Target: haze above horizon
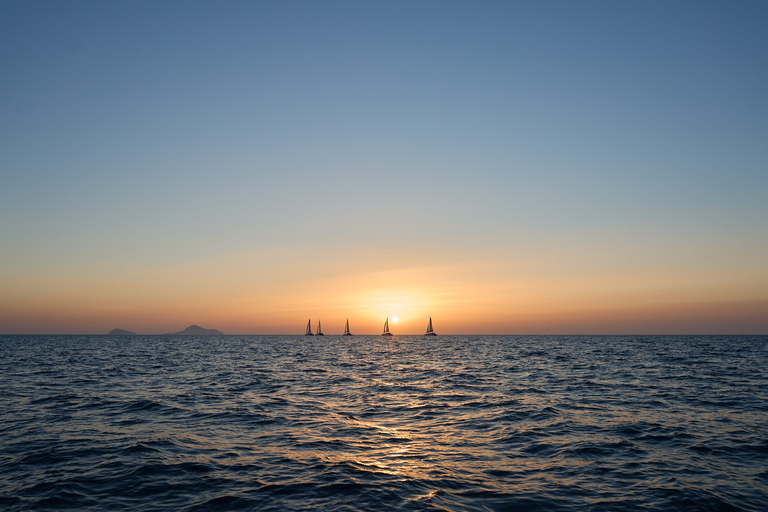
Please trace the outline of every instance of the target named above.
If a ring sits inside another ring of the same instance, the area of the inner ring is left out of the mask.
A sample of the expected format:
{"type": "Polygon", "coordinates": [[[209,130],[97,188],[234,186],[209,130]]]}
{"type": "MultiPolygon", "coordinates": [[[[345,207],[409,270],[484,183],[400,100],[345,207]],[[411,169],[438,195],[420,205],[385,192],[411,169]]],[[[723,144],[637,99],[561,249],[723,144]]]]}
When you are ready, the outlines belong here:
{"type": "Polygon", "coordinates": [[[308,317],[339,333],[348,317],[353,332],[378,334],[385,317],[399,316],[398,332],[422,333],[430,315],[439,334],[768,334],[768,77],[768,4],[761,2],[236,2],[0,2],[0,333],[104,333],[116,327],[137,332],[172,332],[192,323],[232,333],[302,334],[308,317]]]}

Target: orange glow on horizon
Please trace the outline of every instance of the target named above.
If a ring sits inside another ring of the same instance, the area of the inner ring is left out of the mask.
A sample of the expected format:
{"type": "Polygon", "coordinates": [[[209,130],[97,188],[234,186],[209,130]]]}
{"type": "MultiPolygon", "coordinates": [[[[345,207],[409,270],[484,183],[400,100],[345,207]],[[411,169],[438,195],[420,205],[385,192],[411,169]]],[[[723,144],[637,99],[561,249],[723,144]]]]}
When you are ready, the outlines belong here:
{"type": "Polygon", "coordinates": [[[664,333],[739,332],[768,333],[767,304],[764,284],[749,274],[740,280],[716,282],[701,273],[590,273],[582,275],[564,275],[547,268],[538,269],[529,262],[443,263],[367,270],[358,263],[345,273],[337,261],[318,262],[291,277],[291,267],[300,263],[280,254],[263,257],[242,257],[158,269],[136,270],[123,276],[103,274],[78,275],[70,279],[41,277],[39,283],[10,283],[11,293],[0,297],[0,328],[7,333],[105,333],[116,327],[142,333],[176,332],[194,324],[233,334],[302,334],[309,318],[315,327],[321,319],[325,334],[341,334],[348,318],[352,334],[379,335],[388,316],[393,334],[422,335],[431,316],[437,334],[664,333]]]}

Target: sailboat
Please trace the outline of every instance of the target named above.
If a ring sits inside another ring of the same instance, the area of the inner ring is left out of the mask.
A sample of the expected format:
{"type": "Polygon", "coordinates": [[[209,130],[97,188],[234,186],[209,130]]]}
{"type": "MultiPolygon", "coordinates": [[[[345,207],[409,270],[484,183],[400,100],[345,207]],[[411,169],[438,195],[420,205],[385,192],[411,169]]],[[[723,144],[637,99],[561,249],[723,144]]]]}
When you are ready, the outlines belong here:
{"type": "Polygon", "coordinates": [[[392,334],[389,330],[388,323],[388,316],[386,320],[385,319],[384,329],[382,335],[385,336],[392,336],[392,334]]]}
{"type": "Polygon", "coordinates": [[[437,336],[433,329],[431,316],[429,320],[429,326],[428,324],[427,330],[425,334],[427,336],[437,336]]]}
{"type": "Polygon", "coordinates": [[[308,336],[312,336],[313,334],[311,330],[311,318],[308,322],[306,329],[305,335],[308,336]]]}
{"type": "Polygon", "coordinates": [[[351,336],[352,334],[349,329],[349,323],[347,318],[343,336],[351,336]]]}
{"type": "Polygon", "coordinates": [[[316,335],[321,336],[323,336],[324,335],[321,329],[321,325],[320,320],[318,320],[318,324],[317,331],[316,335]]]}

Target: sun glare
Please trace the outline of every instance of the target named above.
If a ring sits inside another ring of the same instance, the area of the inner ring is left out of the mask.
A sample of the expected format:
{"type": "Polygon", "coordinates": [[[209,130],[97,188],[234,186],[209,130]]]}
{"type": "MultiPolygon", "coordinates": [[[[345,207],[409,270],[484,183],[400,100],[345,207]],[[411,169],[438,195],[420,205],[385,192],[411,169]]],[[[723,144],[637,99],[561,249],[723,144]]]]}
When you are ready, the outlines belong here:
{"type": "Polygon", "coordinates": [[[392,320],[394,323],[398,322],[399,319],[398,316],[394,316],[393,315],[392,320]]]}

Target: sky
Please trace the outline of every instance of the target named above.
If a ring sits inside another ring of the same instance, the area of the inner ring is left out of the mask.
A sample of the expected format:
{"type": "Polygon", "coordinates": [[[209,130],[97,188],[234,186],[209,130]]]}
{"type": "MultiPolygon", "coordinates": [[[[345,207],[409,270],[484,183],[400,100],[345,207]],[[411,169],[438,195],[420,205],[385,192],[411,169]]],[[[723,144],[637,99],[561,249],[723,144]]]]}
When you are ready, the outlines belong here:
{"type": "Polygon", "coordinates": [[[347,1],[151,1],[0,1],[0,333],[105,333],[116,327],[145,334],[178,331],[193,323],[233,334],[302,334],[309,318],[330,334],[340,334],[347,318],[354,334],[379,334],[387,316],[395,334],[423,334],[430,316],[439,334],[768,334],[768,3],[685,1],[347,1]]]}

